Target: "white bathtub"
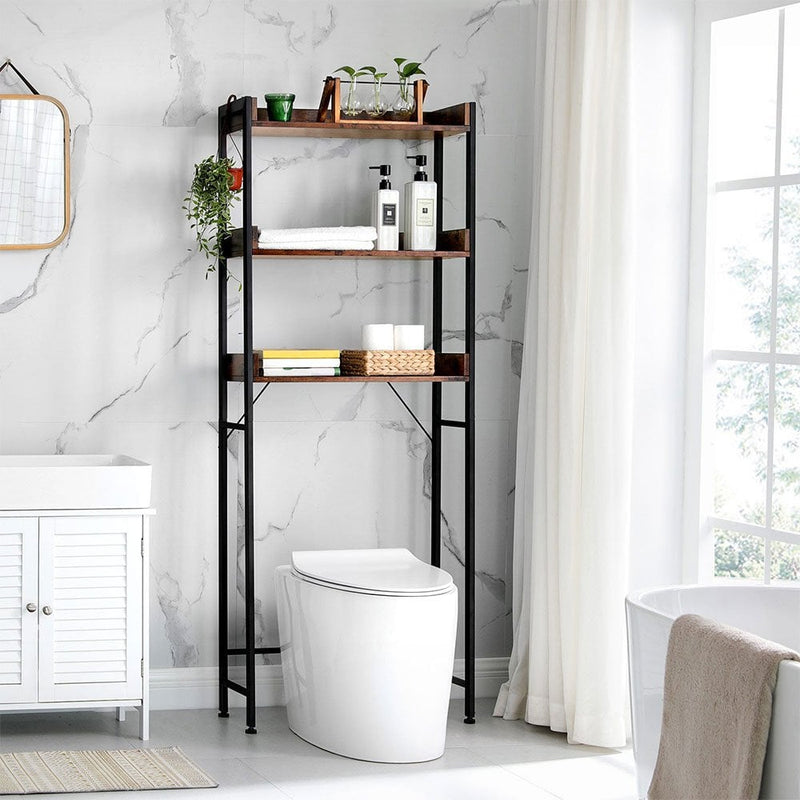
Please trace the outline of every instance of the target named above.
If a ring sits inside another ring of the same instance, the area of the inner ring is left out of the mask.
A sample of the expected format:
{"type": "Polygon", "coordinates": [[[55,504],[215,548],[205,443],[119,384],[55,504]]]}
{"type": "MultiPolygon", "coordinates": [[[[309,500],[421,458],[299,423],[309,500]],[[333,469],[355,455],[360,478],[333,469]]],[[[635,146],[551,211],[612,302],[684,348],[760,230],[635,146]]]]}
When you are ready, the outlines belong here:
{"type": "MultiPolygon", "coordinates": [[[[644,798],[651,779],[657,755],[661,724],[664,671],[669,634],[673,620],[681,614],[695,613],[750,632],[800,651],[800,588],[761,586],[675,586],[633,593],[626,600],[634,752],[637,774],[638,796],[644,798]]],[[[796,800],[800,797],[800,663],[784,661],[779,668],[760,798],[796,800]]]]}

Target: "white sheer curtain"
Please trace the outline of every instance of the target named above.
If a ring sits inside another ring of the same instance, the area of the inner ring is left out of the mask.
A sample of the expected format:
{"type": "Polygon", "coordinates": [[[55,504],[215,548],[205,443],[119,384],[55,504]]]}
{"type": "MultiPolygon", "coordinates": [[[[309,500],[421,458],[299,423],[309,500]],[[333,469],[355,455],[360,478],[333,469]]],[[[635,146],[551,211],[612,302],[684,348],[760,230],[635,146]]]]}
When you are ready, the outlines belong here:
{"type": "Polygon", "coordinates": [[[502,688],[494,713],[567,732],[569,741],[611,747],[625,744],[628,728],[623,601],[627,585],[632,399],[632,284],[629,156],[630,0],[540,0],[536,77],[538,134],[534,200],[534,226],[518,425],[514,549],[514,642],[508,681],[502,688]]]}

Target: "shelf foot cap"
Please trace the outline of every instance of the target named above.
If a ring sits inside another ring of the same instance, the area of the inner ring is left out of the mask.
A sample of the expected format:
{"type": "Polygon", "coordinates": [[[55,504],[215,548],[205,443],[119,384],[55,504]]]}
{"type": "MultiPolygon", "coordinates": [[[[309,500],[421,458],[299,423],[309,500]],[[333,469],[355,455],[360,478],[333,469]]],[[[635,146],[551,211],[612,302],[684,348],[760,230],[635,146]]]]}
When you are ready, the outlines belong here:
{"type": "Polygon", "coordinates": [[[218,713],[218,717],[221,718],[229,718],[230,714],[226,711],[221,711],[219,712],[218,713]]]}
{"type": "Polygon", "coordinates": [[[474,725],[476,721],[474,717],[475,716],[471,717],[465,717],[464,722],[465,723],[463,724],[474,725]]]}
{"type": "Polygon", "coordinates": [[[246,734],[257,734],[257,729],[254,727],[247,727],[245,731],[246,734]]]}

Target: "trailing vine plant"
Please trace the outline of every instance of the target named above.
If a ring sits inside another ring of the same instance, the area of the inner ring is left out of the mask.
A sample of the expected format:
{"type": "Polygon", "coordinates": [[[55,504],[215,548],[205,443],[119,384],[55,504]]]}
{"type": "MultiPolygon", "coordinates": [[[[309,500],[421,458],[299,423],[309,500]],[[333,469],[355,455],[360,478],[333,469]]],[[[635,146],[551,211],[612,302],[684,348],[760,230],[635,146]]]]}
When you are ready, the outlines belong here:
{"type": "MultiPolygon", "coordinates": [[[[209,156],[194,166],[194,176],[187,195],[184,199],[183,209],[197,240],[198,251],[206,256],[208,260],[206,276],[215,271],[218,259],[221,254],[223,241],[231,228],[231,211],[234,203],[240,199],[239,193],[231,190],[232,177],[229,170],[235,166],[230,158],[218,159],[214,156],[209,156]]],[[[229,277],[233,277],[229,271],[229,277]]]]}

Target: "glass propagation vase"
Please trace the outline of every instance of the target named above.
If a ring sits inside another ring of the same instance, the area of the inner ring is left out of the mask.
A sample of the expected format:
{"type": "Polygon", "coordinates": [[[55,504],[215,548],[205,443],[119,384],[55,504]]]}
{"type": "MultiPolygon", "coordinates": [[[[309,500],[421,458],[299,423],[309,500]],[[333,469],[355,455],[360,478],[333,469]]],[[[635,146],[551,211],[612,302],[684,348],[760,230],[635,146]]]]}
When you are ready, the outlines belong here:
{"type": "Polygon", "coordinates": [[[358,93],[358,81],[354,78],[347,82],[342,82],[342,90],[341,113],[346,116],[357,116],[362,110],[362,103],[358,93]]]}
{"type": "Polygon", "coordinates": [[[377,117],[383,115],[387,110],[387,104],[382,96],[382,78],[373,78],[370,94],[366,107],[366,111],[368,115],[377,117]]]}
{"type": "Polygon", "coordinates": [[[393,104],[392,108],[394,112],[404,115],[409,115],[414,111],[415,105],[413,86],[413,82],[407,78],[400,77],[398,92],[393,104]]]}

